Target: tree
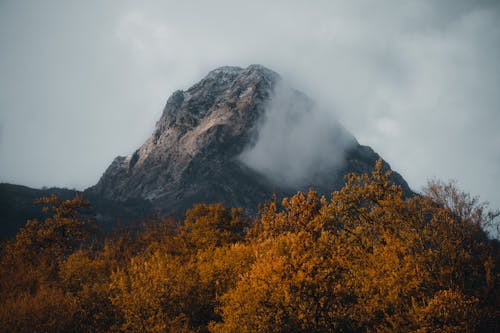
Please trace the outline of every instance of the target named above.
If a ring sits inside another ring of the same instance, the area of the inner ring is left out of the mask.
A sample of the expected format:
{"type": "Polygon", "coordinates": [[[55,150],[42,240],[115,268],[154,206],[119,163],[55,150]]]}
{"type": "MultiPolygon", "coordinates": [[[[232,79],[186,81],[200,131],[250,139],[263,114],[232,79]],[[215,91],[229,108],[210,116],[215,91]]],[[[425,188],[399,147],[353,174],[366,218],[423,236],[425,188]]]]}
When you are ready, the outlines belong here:
{"type": "Polygon", "coordinates": [[[17,255],[26,258],[30,257],[34,259],[44,255],[57,258],[63,258],[74,252],[83,242],[87,240],[95,227],[94,220],[88,216],[91,213],[85,210],[91,204],[80,195],[78,193],[72,200],[61,200],[55,195],[38,199],[34,202],[44,204],[42,211],[51,215],[42,222],[35,220],[29,220],[16,236],[15,240],[8,245],[6,251],[7,255],[17,255]]]}
{"type": "Polygon", "coordinates": [[[401,188],[390,182],[390,173],[383,170],[380,160],[371,175],[347,175],[345,187],[332,194],[331,200],[320,199],[314,192],[299,194],[283,201],[281,209],[274,201],[264,207],[261,219],[251,232],[251,241],[260,252],[249,271],[243,274],[235,286],[222,296],[219,311],[222,320],[213,322],[210,326],[212,332],[365,332],[371,331],[400,332],[468,331],[482,327],[498,329],[491,319],[497,317],[498,288],[493,287],[499,284],[498,263],[498,247],[481,232],[482,215],[458,214],[431,196],[403,197],[401,188]]]}
{"type": "Polygon", "coordinates": [[[250,219],[244,214],[242,209],[224,207],[220,204],[196,204],[186,212],[186,216],[183,224],[179,230],[179,239],[183,241],[186,249],[190,251],[217,247],[243,240],[245,234],[245,230],[250,226],[250,219]]]}
{"type": "Polygon", "coordinates": [[[162,252],[157,251],[146,256],[140,254],[130,260],[126,267],[113,272],[110,283],[110,299],[122,314],[124,319],[121,329],[126,332],[174,332],[179,329],[188,330],[189,320],[199,313],[200,304],[202,304],[203,296],[197,293],[198,277],[194,264],[162,252]]]}
{"type": "Polygon", "coordinates": [[[6,244],[0,263],[0,323],[1,330],[12,332],[22,332],[45,331],[61,332],[70,330],[72,321],[78,310],[78,302],[74,295],[61,287],[58,278],[59,267],[69,256],[88,240],[93,227],[93,220],[82,214],[84,210],[89,204],[82,196],[76,195],[74,199],[61,201],[56,195],[35,201],[44,205],[43,211],[50,214],[42,223],[36,220],[28,221],[14,239],[6,244]]]}
{"type": "Polygon", "coordinates": [[[286,332],[499,332],[500,261],[498,241],[489,239],[483,229],[485,222],[494,221],[496,212],[489,214],[484,204],[457,189],[454,184],[432,182],[423,195],[406,198],[379,161],[371,174],[346,176],[346,185],[327,199],[313,191],[266,203],[252,225],[242,210],[213,205],[200,204],[187,211],[183,224],[171,218],[144,223],[144,227],[114,232],[101,242],[91,242],[92,223],[81,210],[88,204],[80,197],[65,202],[53,197],[42,199],[50,216],[42,222],[30,221],[13,240],[6,243],[0,260],[0,332],[63,331],[103,332],[286,332]]]}

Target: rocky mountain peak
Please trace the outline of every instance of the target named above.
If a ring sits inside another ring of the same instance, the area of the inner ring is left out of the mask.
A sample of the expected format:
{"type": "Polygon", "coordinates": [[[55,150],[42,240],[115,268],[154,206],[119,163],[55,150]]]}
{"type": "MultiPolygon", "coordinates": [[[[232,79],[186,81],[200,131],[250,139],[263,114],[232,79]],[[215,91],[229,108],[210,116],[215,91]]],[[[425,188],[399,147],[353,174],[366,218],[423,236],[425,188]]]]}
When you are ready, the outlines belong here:
{"type": "Polygon", "coordinates": [[[173,93],[167,101],[163,113],[152,134],[144,144],[130,156],[118,157],[114,160],[101,179],[91,190],[114,200],[124,200],[132,198],[141,198],[155,200],[169,195],[173,188],[181,188],[187,181],[193,169],[204,169],[211,168],[213,163],[221,164],[239,154],[256,134],[256,122],[264,112],[265,103],[271,96],[274,86],[279,79],[279,75],[261,65],[252,65],[245,69],[237,67],[221,67],[211,71],[205,78],[185,91],[179,90],[173,93]]]}
{"type": "MultiPolygon", "coordinates": [[[[260,125],[264,122],[266,110],[281,79],[277,73],[260,65],[252,65],[246,68],[225,66],[212,70],[200,81],[185,91],[179,90],[171,95],[152,134],[142,146],[129,156],[116,158],[107,169],[97,184],[86,191],[112,200],[123,201],[131,199],[149,200],[159,210],[173,213],[181,211],[195,202],[222,202],[226,204],[255,210],[258,203],[270,198],[274,192],[283,193],[298,190],[282,188],[267,177],[251,168],[241,161],[240,155],[256,142],[260,125]]],[[[363,172],[372,168],[378,155],[367,147],[356,144],[354,148],[346,152],[344,169],[337,169],[323,175],[328,178],[317,182],[330,191],[342,185],[342,175],[349,170],[363,172]]],[[[308,97],[291,89],[287,96],[287,105],[299,105],[301,109],[313,104],[308,97]]]]}

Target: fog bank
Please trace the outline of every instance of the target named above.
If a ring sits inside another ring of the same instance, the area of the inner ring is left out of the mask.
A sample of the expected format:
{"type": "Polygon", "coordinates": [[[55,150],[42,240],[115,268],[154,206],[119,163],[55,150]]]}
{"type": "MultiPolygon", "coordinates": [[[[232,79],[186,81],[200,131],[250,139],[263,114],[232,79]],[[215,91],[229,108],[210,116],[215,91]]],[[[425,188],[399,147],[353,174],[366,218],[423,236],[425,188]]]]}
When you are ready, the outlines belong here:
{"type": "Polygon", "coordinates": [[[355,138],[342,128],[334,116],[334,112],[321,108],[305,95],[281,81],[277,86],[259,125],[257,139],[254,145],[244,152],[240,157],[243,162],[253,169],[265,175],[276,184],[287,187],[299,187],[311,184],[316,176],[341,167],[344,159],[344,151],[351,145],[355,143],[355,138]]]}

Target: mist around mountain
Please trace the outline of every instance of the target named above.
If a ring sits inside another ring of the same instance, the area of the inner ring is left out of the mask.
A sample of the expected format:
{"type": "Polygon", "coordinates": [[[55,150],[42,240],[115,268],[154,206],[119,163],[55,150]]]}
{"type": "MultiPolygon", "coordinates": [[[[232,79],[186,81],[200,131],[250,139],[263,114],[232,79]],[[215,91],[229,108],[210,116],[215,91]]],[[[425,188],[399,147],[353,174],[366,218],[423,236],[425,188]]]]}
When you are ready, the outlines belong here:
{"type": "MultiPolygon", "coordinates": [[[[349,172],[365,172],[371,170],[379,157],[371,148],[359,145],[354,137],[335,120],[328,116],[307,96],[287,85],[277,73],[260,65],[252,65],[247,68],[223,67],[213,70],[199,82],[185,91],[176,91],[168,100],[162,115],[149,139],[130,156],[117,157],[108,168],[96,185],[86,191],[113,200],[142,199],[150,201],[160,212],[181,212],[196,202],[220,202],[231,206],[242,207],[254,213],[258,204],[271,198],[273,194],[287,195],[313,187],[324,195],[341,187],[344,183],[343,176],[349,172]]],[[[407,194],[411,192],[403,178],[394,172],[393,180],[404,187],[407,194]]]]}

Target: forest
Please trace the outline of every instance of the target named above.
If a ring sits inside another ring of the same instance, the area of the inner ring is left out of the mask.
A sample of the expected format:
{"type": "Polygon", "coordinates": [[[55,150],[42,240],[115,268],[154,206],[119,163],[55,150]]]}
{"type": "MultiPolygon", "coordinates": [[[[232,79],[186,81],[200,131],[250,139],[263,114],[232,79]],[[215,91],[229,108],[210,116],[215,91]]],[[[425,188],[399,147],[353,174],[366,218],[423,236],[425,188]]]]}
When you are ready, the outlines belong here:
{"type": "Polygon", "coordinates": [[[36,202],[50,216],[42,221],[31,220],[11,239],[3,243],[0,250],[0,332],[211,332],[215,333],[280,332],[500,332],[500,243],[483,231],[498,221],[498,212],[492,212],[476,198],[459,190],[454,183],[432,181],[421,194],[406,198],[400,188],[389,181],[390,172],[384,171],[380,160],[370,175],[347,174],[345,187],[327,197],[320,196],[313,190],[286,198],[262,203],[257,217],[247,216],[242,209],[200,203],[187,210],[183,218],[155,218],[134,226],[123,226],[105,234],[101,233],[91,214],[89,202],[79,195],[70,200],[61,200],[56,196],[40,198],[36,202]]]}

